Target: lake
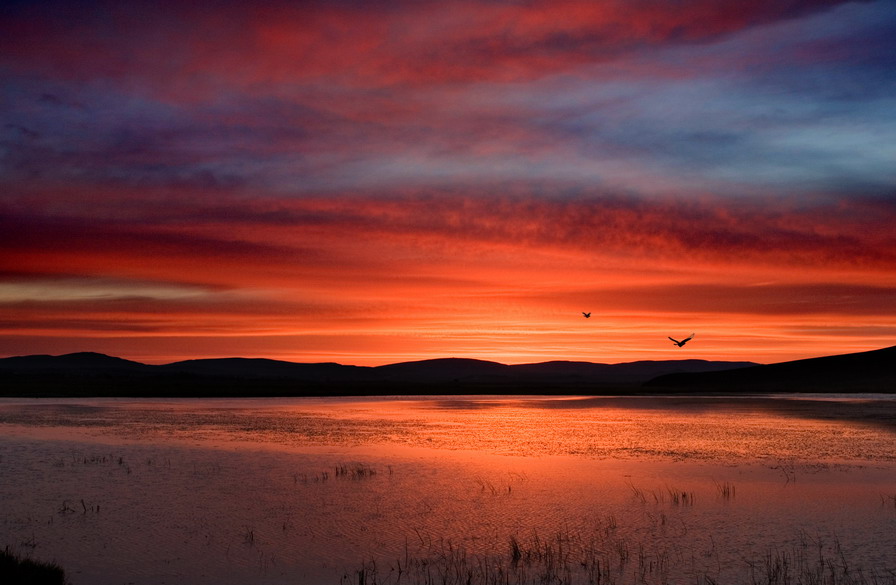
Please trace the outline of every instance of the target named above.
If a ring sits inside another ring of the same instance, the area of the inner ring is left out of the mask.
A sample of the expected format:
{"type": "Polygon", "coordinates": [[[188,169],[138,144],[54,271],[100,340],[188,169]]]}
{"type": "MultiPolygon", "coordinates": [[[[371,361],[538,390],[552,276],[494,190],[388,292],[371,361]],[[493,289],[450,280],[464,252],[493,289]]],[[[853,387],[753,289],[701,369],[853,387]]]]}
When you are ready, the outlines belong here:
{"type": "Polygon", "coordinates": [[[1,399],[0,413],[0,546],[27,557],[60,563],[74,585],[190,583],[226,584],[493,583],[896,583],[896,398],[890,395],[745,397],[430,397],[278,399],[1,399]]]}

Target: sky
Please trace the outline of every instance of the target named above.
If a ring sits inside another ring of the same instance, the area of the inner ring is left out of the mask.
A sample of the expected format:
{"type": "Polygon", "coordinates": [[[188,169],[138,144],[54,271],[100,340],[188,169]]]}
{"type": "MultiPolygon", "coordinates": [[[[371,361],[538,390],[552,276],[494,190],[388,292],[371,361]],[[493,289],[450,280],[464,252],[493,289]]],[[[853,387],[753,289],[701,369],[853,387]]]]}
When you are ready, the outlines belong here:
{"type": "Polygon", "coordinates": [[[458,356],[512,363],[564,360],[603,362],[686,358],[772,362],[896,346],[896,1],[778,0],[359,0],[159,2],[154,0],[3,2],[0,18],[0,356],[96,351],[149,363],[231,356],[367,365],[458,356]],[[669,342],[695,333],[684,349],[669,342]]]}

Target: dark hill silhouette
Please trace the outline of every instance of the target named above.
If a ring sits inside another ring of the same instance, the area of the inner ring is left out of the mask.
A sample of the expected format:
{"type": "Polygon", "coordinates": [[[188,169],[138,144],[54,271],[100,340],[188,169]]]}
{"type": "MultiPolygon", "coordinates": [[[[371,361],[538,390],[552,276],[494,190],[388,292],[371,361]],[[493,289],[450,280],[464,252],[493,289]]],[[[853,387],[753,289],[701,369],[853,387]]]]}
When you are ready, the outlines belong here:
{"type": "Polygon", "coordinates": [[[342,365],[330,362],[324,363],[299,363],[259,358],[220,358],[218,359],[194,359],[157,366],[159,371],[171,374],[188,374],[196,376],[206,376],[255,379],[338,380],[361,379],[370,368],[342,365]]]}
{"type": "Polygon", "coordinates": [[[560,361],[513,365],[507,365],[490,361],[455,358],[443,358],[393,364],[374,368],[374,376],[381,381],[470,385],[486,385],[528,388],[540,387],[546,389],[555,387],[584,389],[590,387],[637,386],[658,375],[673,372],[702,372],[756,365],[752,362],[714,362],[698,360],[641,361],[617,364],[609,364],[586,362],[560,361]]]}
{"type": "Polygon", "coordinates": [[[864,352],[814,358],[712,372],[686,373],[673,373],[659,376],[644,384],[645,389],[657,391],[734,392],[740,393],[747,392],[896,392],[896,346],[864,352]]]}
{"type": "Polygon", "coordinates": [[[529,376],[538,376],[544,378],[570,379],[575,378],[601,385],[639,385],[659,375],[681,372],[704,372],[722,370],[757,365],[753,362],[745,362],[710,361],[695,359],[684,360],[640,361],[612,364],[584,362],[558,361],[510,366],[517,372],[524,373],[529,376]]]}
{"type": "Polygon", "coordinates": [[[374,367],[374,374],[377,379],[383,381],[426,383],[436,383],[457,382],[463,380],[485,379],[512,376],[512,366],[490,361],[460,358],[440,358],[428,360],[405,362],[374,367]]]}
{"type": "Polygon", "coordinates": [[[448,358],[406,362],[374,367],[347,366],[336,363],[298,363],[266,359],[235,358],[190,360],[161,365],[148,365],[102,354],[86,352],[58,356],[38,355],[0,359],[0,395],[15,396],[273,396],[419,394],[569,394],[801,392],[893,392],[896,388],[896,346],[879,350],[764,365],[747,362],[721,362],[698,360],[640,361],[616,364],[564,361],[511,365],[475,359],[448,358]]]}
{"type": "Polygon", "coordinates": [[[70,372],[79,371],[99,373],[101,372],[114,371],[122,372],[126,371],[135,372],[145,371],[152,367],[141,363],[94,352],[79,352],[56,356],[46,355],[38,355],[20,356],[0,359],[0,369],[5,370],[28,371],[66,371],[70,372]]]}
{"type": "Polygon", "coordinates": [[[0,359],[0,395],[15,396],[283,396],[417,394],[566,394],[629,393],[637,391],[640,385],[657,375],[674,372],[708,371],[745,366],[751,362],[714,362],[699,360],[646,361],[615,364],[562,361],[515,365],[472,359],[450,358],[405,362],[375,367],[346,366],[335,363],[298,363],[265,359],[236,358],[187,360],[163,365],[149,365],[95,353],[80,353],[57,356],[25,356],[0,359]]]}

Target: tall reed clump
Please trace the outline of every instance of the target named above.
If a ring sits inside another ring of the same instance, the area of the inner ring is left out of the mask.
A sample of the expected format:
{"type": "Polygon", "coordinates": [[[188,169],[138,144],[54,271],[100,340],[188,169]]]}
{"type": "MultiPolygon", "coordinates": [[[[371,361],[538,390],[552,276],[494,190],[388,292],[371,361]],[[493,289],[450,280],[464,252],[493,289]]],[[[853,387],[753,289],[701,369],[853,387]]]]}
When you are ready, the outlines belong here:
{"type": "Polygon", "coordinates": [[[592,536],[584,537],[571,531],[562,531],[546,538],[534,533],[529,539],[510,535],[506,551],[472,552],[443,540],[431,543],[415,556],[406,550],[403,557],[392,562],[382,559],[365,563],[359,569],[343,574],[341,585],[643,585],[685,582],[707,585],[730,583],[742,585],[896,585],[896,571],[886,568],[867,571],[850,563],[839,544],[825,546],[804,537],[802,544],[785,549],[772,549],[754,559],[743,558],[737,567],[711,569],[694,567],[692,559],[651,541],[601,536],[608,531],[598,528],[592,536]]]}
{"type": "Polygon", "coordinates": [[[749,562],[751,585],[788,585],[792,584],[819,585],[896,585],[896,571],[891,569],[881,573],[872,570],[867,573],[861,568],[852,566],[843,551],[839,542],[835,542],[832,547],[826,547],[819,542],[810,543],[804,536],[802,544],[790,548],[769,550],[763,559],[749,562]]]}
{"type": "Polygon", "coordinates": [[[529,539],[511,535],[505,552],[473,553],[444,541],[435,542],[418,556],[407,554],[394,562],[366,562],[360,569],[344,574],[341,585],[512,585],[575,584],[610,585],[626,582],[622,577],[636,571],[645,582],[663,580],[659,572],[661,564],[644,552],[638,562],[628,555],[629,544],[616,539],[586,538],[570,531],[563,531],[547,537],[534,533],[529,539]]]}
{"type": "Polygon", "coordinates": [[[11,552],[7,546],[0,554],[0,582],[15,585],[19,584],[38,585],[68,585],[63,568],[54,563],[38,561],[21,557],[11,552]]]}

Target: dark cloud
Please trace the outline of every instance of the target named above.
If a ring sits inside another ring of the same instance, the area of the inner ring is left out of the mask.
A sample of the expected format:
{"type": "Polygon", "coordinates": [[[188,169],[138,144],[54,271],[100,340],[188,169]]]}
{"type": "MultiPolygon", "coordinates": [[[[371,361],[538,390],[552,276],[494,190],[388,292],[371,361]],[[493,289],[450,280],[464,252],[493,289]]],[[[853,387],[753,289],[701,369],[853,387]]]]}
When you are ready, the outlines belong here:
{"type": "Polygon", "coordinates": [[[704,41],[769,22],[797,17],[840,4],[837,0],[780,2],[739,0],[722,4],[709,0],[688,3],[687,11],[669,2],[615,0],[598,5],[577,0],[516,3],[476,2],[455,3],[433,2],[366,3],[342,2],[223,2],[202,6],[185,3],[130,2],[125,4],[97,0],[93,2],[53,2],[19,5],[8,12],[0,46],[14,67],[42,68],[61,75],[123,77],[148,75],[157,83],[163,75],[205,72],[242,76],[246,81],[266,75],[271,79],[309,75],[353,75],[373,82],[373,75],[417,80],[528,77],[654,44],[704,41]],[[250,62],[260,75],[249,72],[250,62]]]}
{"type": "MultiPolygon", "coordinates": [[[[734,258],[740,263],[774,266],[847,266],[889,269],[896,266],[896,238],[890,229],[896,220],[893,198],[846,198],[815,202],[801,202],[787,198],[733,201],[722,197],[694,201],[602,195],[547,199],[535,196],[459,195],[432,193],[401,196],[351,196],[293,199],[227,199],[217,202],[214,197],[171,199],[161,204],[147,199],[141,215],[133,215],[139,206],[108,210],[107,226],[84,223],[97,212],[85,204],[79,214],[53,219],[17,214],[4,217],[2,241],[7,250],[49,253],[57,249],[95,253],[133,253],[135,257],[180,256],[244,262],[260,259],[267,263],[292,262],[304,265],[336,261],[338,257],[324,251],[338,243],[361,239],[393,246],[412,241],[441,242],[450,246],[503,246],[589,250],[600,255],[624,254],[636,257],[692,259],[699,262],[724,261],[734,258]],[[117,221],[117,214],[128,214],[117,221]]],[[[353,264],[350,258],[340,258],[348,270],[353,264]]]]}
{"type": "Polygon", "coordinates": [[[57,271],[66,272],[66,262],[78,263],[79,258],[87,259],[93,272],[106,265],[111,273],[151,274],[162,267],[158,264],[167,262],[175,273],[186,265],[218,264],[222,270],[234,265],[286,265],[300,260],[303,265],[328,262],[320,250],[293,247],[271,242],[254,242],[223,234],[213,236],[197,233],[189,229],[179,231],[146,224],[127,223],[98,225],[88,225],[77,219],[49,219],[19,215],[0,215],[0,244],[7,252],[0,264],[3,270],[21,271],[30,268],[40,273],[49,269],[39,260],[28,266],[22,266],[18,259],[23,257],[42,258],[57,271]]]}

